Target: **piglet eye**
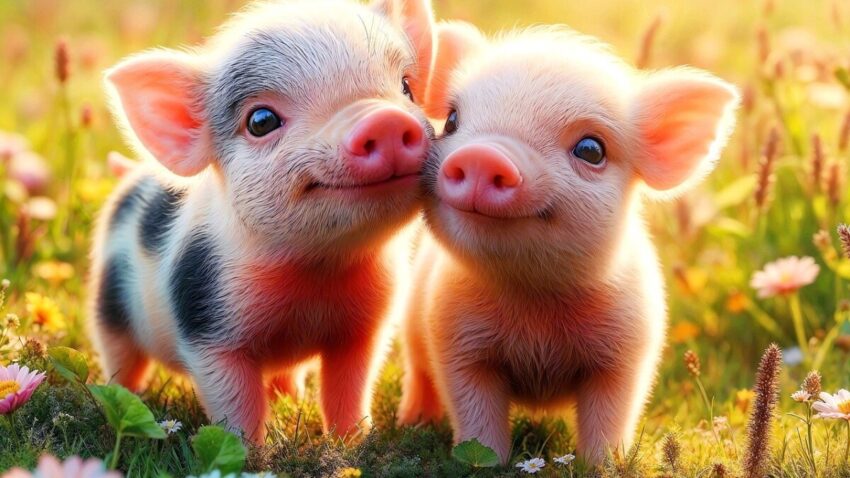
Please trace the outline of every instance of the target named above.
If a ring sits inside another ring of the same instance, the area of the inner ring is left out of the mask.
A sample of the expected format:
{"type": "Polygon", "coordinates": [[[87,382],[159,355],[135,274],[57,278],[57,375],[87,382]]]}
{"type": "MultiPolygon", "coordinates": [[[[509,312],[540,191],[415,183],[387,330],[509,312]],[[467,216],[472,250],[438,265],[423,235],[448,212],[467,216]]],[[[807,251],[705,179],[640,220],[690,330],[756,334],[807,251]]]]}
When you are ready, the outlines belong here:
{"type": "Polygon", "coordinates": [[[458,126],[458,115],[456,110],[452,109],[447,118],[444,128],[444,133],[447,135],[451,135],[457,130],[458,126]]]}
{"type": "Polygon", "coordinates": [[[251,112],[248,118],[247,125],[247,129],[251,135],[258,137],[262,137],[282,126],[283,122],[274,112],[267,108],[258,108],[251,112]]]}
{"type": "Polygon", "coordinates": [[[402,90],[403,94],[409,98],[411,102],[414,102],[414,98],[411,90],[409,80],[407,77],[403,77],[402,80],[402,90]]]}
{"type": "Polygon", "coordinates": [[[601,165],[605,159],[605,150],[603,144],[598,139],[591,137],[584,137],[574,147],[572,152],[574,156],[584,161],[593,165],[601,165]]]}

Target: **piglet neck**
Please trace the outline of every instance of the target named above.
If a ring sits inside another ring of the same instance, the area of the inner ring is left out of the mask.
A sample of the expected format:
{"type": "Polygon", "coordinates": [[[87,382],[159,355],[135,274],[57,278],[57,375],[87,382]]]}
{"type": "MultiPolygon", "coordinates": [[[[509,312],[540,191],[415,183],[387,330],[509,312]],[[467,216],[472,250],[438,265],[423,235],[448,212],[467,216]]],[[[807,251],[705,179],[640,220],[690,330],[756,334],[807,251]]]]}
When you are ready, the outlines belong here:
{"type": "Polygon", "coordinates": [[[208,205],[205,222],[228,251],[224,252],[229,256],[236,258],[239,262],[264,266],[285,267],[293,271],[301,271],[307,274],[333,274],[366,263],[371,263],[383,255],[384,249],[373,244],[368,247],[329,247],[320,249],[314,248],[300,248],[287,244],[280,244],[262,234],[252,230],[242,222],[236,210],[221,191],[223,185],[219,184],[214,177],[207,177],[199,186],[202,201],[208,205]]]}

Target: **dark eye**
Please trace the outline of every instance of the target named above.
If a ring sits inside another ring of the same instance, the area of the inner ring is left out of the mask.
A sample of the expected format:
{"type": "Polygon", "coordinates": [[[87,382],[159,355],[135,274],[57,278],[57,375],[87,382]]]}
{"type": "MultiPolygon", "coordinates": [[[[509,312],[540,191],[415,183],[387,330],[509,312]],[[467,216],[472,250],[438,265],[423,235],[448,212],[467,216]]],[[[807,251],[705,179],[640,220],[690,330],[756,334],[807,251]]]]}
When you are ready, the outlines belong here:
{"type": "Polygon", "coordinates": [[[282,126],[282,121],[274,112],[266,108],[258,108],[251,113],[247,122],[247,128],[251,135],[258,137],[264,136],[282,126]]]}
{"type": "Polygon", "coordinates": [[[605,152],[603,144],[595,138],[589,137],[585,137],[576,144],[573,150],[573,155],[582,160],[594,165],[600,165],[605,159],[605,152]]]}
{"type": "Polygon", "coordinates": [[[451,135],[457,130],[458,126],[458,115],[456,110],[452,109],[447,118],[444,128],[444,133],[447,135],[451,135]]]}
{"type": "Polygon", "coordinates": [[[410,87],[409,80],[407,77],[403,77],[405,78],[402,78],[402,87],[403,94],[407,96],[410,100],[412,102],[414,102],[414,98],[410,87]]]}

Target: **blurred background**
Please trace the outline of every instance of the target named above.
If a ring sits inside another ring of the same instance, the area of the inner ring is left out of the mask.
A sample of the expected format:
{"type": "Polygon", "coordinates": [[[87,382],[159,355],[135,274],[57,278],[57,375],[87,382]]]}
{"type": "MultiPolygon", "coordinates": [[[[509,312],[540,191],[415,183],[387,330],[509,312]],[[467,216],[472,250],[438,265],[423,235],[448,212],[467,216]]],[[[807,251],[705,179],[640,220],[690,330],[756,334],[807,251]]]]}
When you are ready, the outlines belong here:
{"type": "MultiPolygon", "coordinates": [[[[671,327],[663,368],[647,419],[653,431],[678,423],[707,430],[696,385],[681,358],[685,350],[693,349],[702,360],[702,380],[718,414],[727,416],[732,428],[744,426],[757,359],[768,344],[776,341],[785,352],[782,391],[792,392],[810,367],[820,368],[830,388],[849,387],[850,327],[848,323],[850,266],[835,228],[848,218],[847,171],[850,124],[850,3],[845,0],[641,0],[526,0],[434,0],[438,18],[469,20],[488,32],[540,23],[563,23],[613,45],[615,52],[644,69],[686,64],[707,69],[739,86],[744,98],[735,133],[716,170],[702,186],[678,200],[649,205],[648,216],[668,281],[671,327]],[[782,296],[760,297],[750,285],[751,277],[768,263],[787,256],[811,256],[820,269],[813,282],[782,296]]],[[[127,54],[158,46],[175,47],[197,44],[245,2],[230,0],[146,0],[142,1],[4,0],[0,2],[0,155],[5,169],[0,208],[0,275],[11,280],[8,310],[20,315],[23,326],[0,343],[0,361],[12,356],[23,341],[8,338],[26,336],[89,351],[83,327],[87,252],[94,216],[116,182],[106,169],[106,157],[112,150],[130,156],[104,104],[101,72],[127,54]]],[[[396,384],[400,373],[397,363],[391,363],[383,380],[396,384]]]]}

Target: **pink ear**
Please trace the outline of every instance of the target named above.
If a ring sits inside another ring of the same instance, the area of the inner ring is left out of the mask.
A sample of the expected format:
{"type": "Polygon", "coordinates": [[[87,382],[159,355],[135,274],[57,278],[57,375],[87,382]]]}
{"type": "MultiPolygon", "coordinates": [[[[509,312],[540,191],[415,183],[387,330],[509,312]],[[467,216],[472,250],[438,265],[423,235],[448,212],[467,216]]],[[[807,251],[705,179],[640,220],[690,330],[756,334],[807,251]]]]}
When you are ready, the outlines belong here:
{"type": "Polygon", "coordinates": [[[138,140],[154,157],[170,170],[178,175],[189,176],[199,173],[210,163],[210,151],[208,135],[199,109],[201,84],[200,73],[192,64],[190,55],[164,51],[144,54],[124,61],[107,72],[106,79],[115,92],[116,115],[124,117],[138,140]]]}
{"type": "Polygon", "coordinates": [[[418,69],[417,76],[411,79],[411,88],[415,101],[421,104],[424,98],[426,86],[430,77],[434,46],[433,33],[433,12],[430,0],[376,0],[373,4],[376,9],[402,28],[412,43],[417,60],[418,69]]]}
{"type": "Polygon", "coordinates": [[[452,22],[442,22],[437,25],[436,39],[437,43],[436,53],[433,63],[433,70],[428,87],[424,104],[424,108],[427,115],[432,118],[445,118],[449,113],[448,99],[451,76],[465,58],[469,56],[472,52],[484,47],[486,40],[476,27],[466,22],[456,21],[452,22]]]}
{"type": "Polygon", "coordinates": [[[645,79],[639,89],[635,107],[636,121],[646,155],[638,161],[637,170],[645,182],[652,188],[659,191],[667,191],[700,179],[712,169],[734,126],[734,113],[739,101],[737,90],[731,85],[705,72],[693,69],[680,68],[653,73],[645,79]]]}

